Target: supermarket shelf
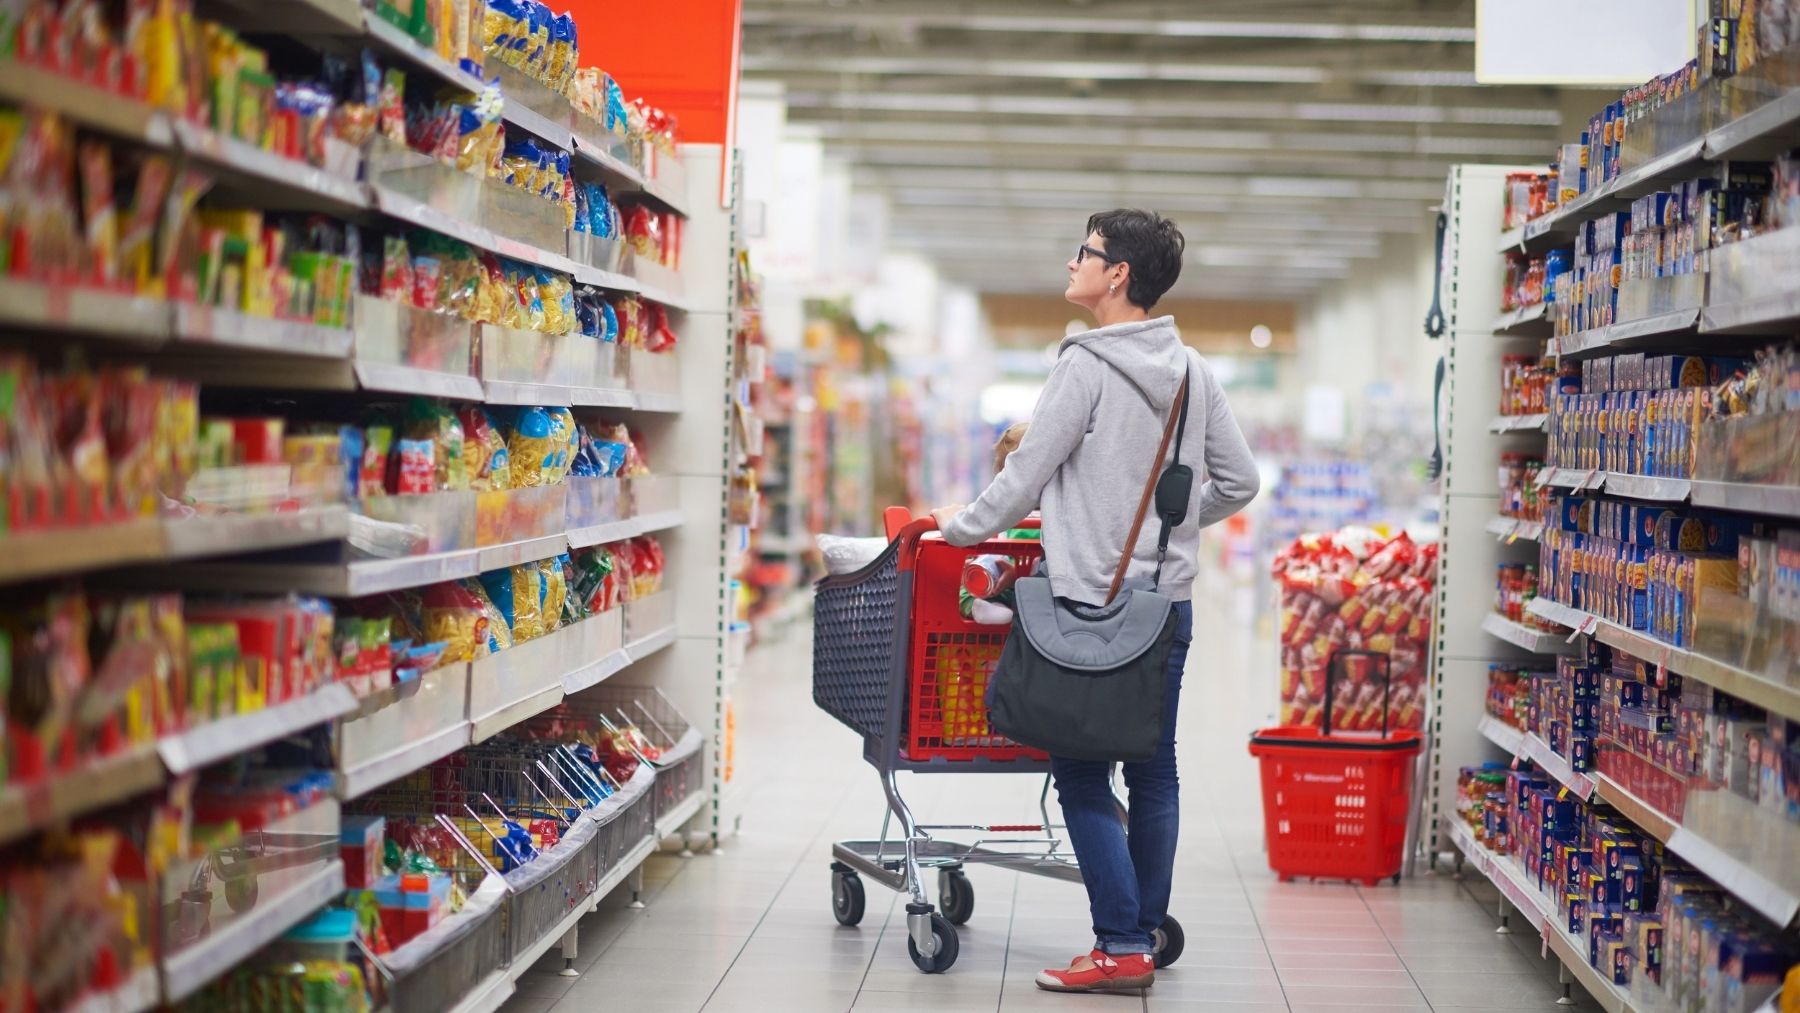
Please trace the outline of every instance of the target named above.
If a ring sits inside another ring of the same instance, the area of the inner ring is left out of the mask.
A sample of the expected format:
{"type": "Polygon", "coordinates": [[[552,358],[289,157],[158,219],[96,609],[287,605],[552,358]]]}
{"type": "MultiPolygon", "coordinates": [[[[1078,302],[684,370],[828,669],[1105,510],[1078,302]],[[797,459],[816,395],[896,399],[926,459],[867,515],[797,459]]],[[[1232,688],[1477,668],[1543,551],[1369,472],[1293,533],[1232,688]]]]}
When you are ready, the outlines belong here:
{"type": "Polygon", "coordinates": [[[1765,160],[1790,150],[1792,129],[1800,122],[1800,92],[1787,92],[1778,98],[1762,105],[1709,132],[1705,138],[1706,157],[1713,159],[1731,158],[1765,160]]]}
{"type": "Polygon", "coordinates": [[[429,72],[444,82],[473,93],[480,93],[485,85],[481,79],[462,70],[419,43],[403,30],[370,11],[364,17],[365,29],[369,38],[390,54],[404,59],[414,66],[429,72]]]}
{"type": "Polygon", "coordinates": [[[169,304],[161,300],[135,296],[99,288],[50,284],[0,277],[0,322],[14,330],[67,332],[89,334],[138,344],[155,345],[165,342],[169,332],[169,304]]]}
{"type": "Polygon", "coordinates": [[[164,1000],[170,1003],[179,1003],[305,919],[344,890],[344,867],[340,861],[334,860],[276,897],[259,897],[256,906],[233,921],[229,929],[163,960],[164,1000]]]}
{"type": "Polygon", "coordinates": [[[1555,340],[1554,352],[1561,358],[1583,358],[1657,344],[1672,335],[1682,334],[1694,330],[1700,322],[1701,309],[1694,307],[1617,323],[1561,337],[1555,340]]]}
{"type": "Polygon", "coordinates": [[[1493,853],[1480,845],[1466,825],[1449,815],[1443,820],[1444,833],[1475,869],[1488,878],[1506,899],[1538,928],[1547,947],[1555,952],[1570,974],[1608,1013],[1636,1013],[1625,992],[1600,974],[1587,960],[1587,944],[1572,937],[1561,927],[1558,910],[1531,882],[1529,878],[1510,857],[1493,853]]]}
{"type": "Polygon", "coordinates": [[[573,695],[600,684],[630,665],[633,659],[629,651],[621,648],[565,674],[562,680],[562,689],[565,696],[573,695]]]}
{"type": "Polygon", "coordinates": [[[1528,223],[1523,228],[1503,232],[1500,238],[1499,252],[1538,252],[1571,242],[1578,225],[1593,215],[1609,209],[1613,205],[1660,189],[1667,183],[1686,174],[1703,156],[1706,147],[1705,138],[1696,137],[1678,147],[1579,196],[1556,210],[1528,223]]]}
{"type": "Polygon", "coordinates": [[[360,389],[394,393],[442,397],[462,400],[481,401],[486,397],[480,380],[470,374],[445,372],[395,364],[359,360],[354,363],[354,375],[360,389]]]}
{"type": "Polygon", "coordinates": [[[669,510],[647,514],[638,519],[639,534],[650,534],[672,529],[681,525],[684,518],[682,511],[678,510],[669,510]]]}
{"type": "Polygon", "coordinates": [[[6,843],[48,826],[52,826],[84,813],[112,805],[157,788],[164,783],[165,772],[153,746],[146,746],[132,751],[96,760],[74,771],[49,778],[37,784],[11,784],[0,790],[0,843],[6,843]]]}
{"type": "Polygon", "coordinates": [[[1538,485],[1570,489],[1578,491],[1600,489],[1604,483],[1606,473],[1596,470],[1583,470],[1567,468],[1547,468],[1540,472],[1538,485]]]}
{"type": "Polygon", "coordinates": [[[668,184],[655,179],[645,179],[642,188],[643,193],[677,214],[687,217],[688,213],[685,203],[685,197],[676,193],[668,184]]]}
{"type": "Polygon", "coordinates": [[[164,521],[166,558],[178,559],[269,550],[344,538],[349,530],[349,509],[344,504],[335,504],[282,512],[197,516],[164,521]]]}
{"type": "Polygon", "coordinates": [[[347,328],[329,327],[308,322],[255,316],[232,310],[191,304],[174,304],[172,335],[181,342],[214,347],[246,349],[310,357],[340,359],[349,356],[354,343],[354,332],[347,328]]]}
{"type": "Polygon", "coordinates": [[[67,1009],[70,1013],[143,1013],[156,1007],[159,999],[158,983],[154,965],[145,965],[132,974],[123,984],[108,992],[86,996],[67,1009]]]}
{"type": "Polygon", "coordinates": [[[493,972],[451,1008],[450,1013],[495,1013],[514,993],[514,981],[505,967],[493,972]]]}
{"type": "Polygon", "coordinates": [[[706,792],[702,789],[691,794],[667,813],[657,819],[655,825],[656,840],[660,840],[675,836],[691,820],[699,813],[706,800],[706,792]]]}
{"type": "Polygon", "coordinates": [[[175,137],[182,150],[208,166],[214,173],[239,178],[239,182],[254,187],[260,195],[285,205],[304,204],[308,210],[323,210],[340,213],[356,213],[368,210],[369,198],[366,189],[353,178],[346,178],[305,162],[286,157],[178,118],[173,125],[175,137]]]}
{"type": "Polygon", "coordinates": [[[631,663],[639,662],[671,646],[676,638],[676,629],[671,626],[633,641],[625,646],[624,651],[629,657],[631,663]]]}
{"type": "Polygon", "coordinates": [[[1608,472],[1604,480],[1605,491],[1623,497],[1656,502],[1683,502],[1688,499],[1693,483],[1684,479],[1655,477],[1608,472]]]}
{"type": "Polygon", "coordinates": [[[568,386],[506,381],[486,380],[482,382],[486,404],[528,406],[574,406],[572,391],[568,386]]]}
{"type": "Polygon", "coordinates": [[[1548,312],[1553,304],[1547,303],[1539,303],[1532,306],[1519,309],[1503,314],[1493,322],[1492,329],[1497,335],[1519,337],[1544,337],[1549,335],[1551,328],[1548,312]]]}
{"type": "Polygon", "coordinates": [[[1705,334],[1765,334],[1792,329],[1792,325],[1800,320],[1800,291],[1792,291],[1757,299],[1707,306],[1703,312],[1701,328],[1705,334]]]}
{"type": "Polygon", "coordinates": [[[63,529],[0,537],[0,582],[15,582],[53,575],[71,574],[102,568],[154,561],[163,558],[165,549],[164,529],[161,520],[154,518],[141,518],[118,523],[63,529]]]}
{"type": "Polygon", "coordinates": [[[173,144],[174,136],[168,117],[152,106],[76,79],[8,58],[0,66],[0,101],[55,112],[75,124],[116,137],[154,147],[167,148],[173,144]]]}
{"type": "Polygon", "coordinates": [[[590,911],[637,870],[657,850],[657,840],[645,837],[599,878],[595,889],[589,896],[589,903],[581,904],[559,924],[516,957],[505,973],[515,982],[532,968],[536,962],[590,911]]]}
{"type": "Polygon", "coordinates": [[[1490,520],[1484,529],[1508,544],[1521,540],[1536,541],[1542,536],[1543,523],[1502,516],[1498,516],[1490,520]]]}
{"type": "Polygon", "coordinates": [[[1510,620],[1500,614],[1491,612],[1482,619],[1481,627],[1484,631],[1497,638],[1533,653],[1555,655],[1573,654],[1574,648],[1562,634],[1537,630],[1510,620]]]}
{"type": "Polygon", "coordinates": [[[678,412],[683,408],[679,394],[663,393],[638,392],[634,396],[636,410],[647,412],[672,413],[678,412]]]}
{"type": "MultiPolygon", "coordinates": [[[[1731,850],[1693,831],[1600,772],[1594,776],[1600,796],[1636,826],[1663,843],[1697,869],[1781,927],[1791,924],[1800,912],[1800,870],[1780,846],[1741,858],[1730,851],[1756,851],[1754,844],[1739,837],[1731,850]],[[1768,869],[1778,880],[1760,869],[1768,869]]],[[[1691,792],[1687,795],[1690,808],[1704,808],[1706,821],[1714,826],[1739,828],[1747,837],[1767,814],[1747,800],[1725,791],[1691,792]]]]}
{"type": "Polygon", "coordinates": [[[1525,415],[1503,415],[1494,417],[1489,424],[1489,431],[1493,433],[1506,433],[1528,431],[1544,431],[1548,423],[1548,416],[1545,412],[1525,415]]]}
{"type": "Polygon", "coordinates": [[[1583,801],[1591,799],[1596,791],[1596,781],[1592,776],[1574,770],[1567,759],[1554,751],[1546,741],[1537,735],[1512,728],[1490,717],[1484,717],[1478,727],[1482,734],[1514,755],[1534,762],[1560,784],[1583,801]]]}
{"type": "Polygon", "coordinates": [[[357,701],[346,685],[333,682],[301,698],[254,711],[214,721],[159,740],[156,750],[170,773],[179,776],[348,714],[357,709],[357,701]]]}
{"type": "Polygon", "coordinates": [[[584,388],[570,388],[571,407],[605,407],[630,408],[635,406],[636,394],[628,389],[584,388]]]}
{"type": "Polygon", "coordinates": [[[590,140],[577,131],[573,136],[574,146],[573,153],[580,158],[629,184],[630,189],[642,189],[645,185],[645,178],[637,168],[615,156],[605,144],[590,140]]]}
{"type": "Polygon", "coordinates": [[[569,549],[567,534],[560,532],[542,537],[477,549],[477,569],[482,572],[509,567],[554,557],[569,549]]]}
{"type": "Polygon", "coordinates": [[[1790,518],[1800,518],[1800,487],[1702,481],[1696,480],[1691,483],[1691,500],[1694,506],[1718,508],[1790,518]]]}
{"type": "Polygon", "coordinates": [[[1642,632],[1632,630],[1539,596],[1529,607],[1538,614],[1597,637],[1601,642],[1792,719],[1800,720],[1800,684],[1777,680],[1664,643],[1642,632]]]}
{"type": "Polygon", "coordinates": [[[407,742],[390,752],[356,767],[341,772],[339,796],[346,800],[355,798],[447,757],[470,744],[472,726],[468,720],[461,720],[434,733],[407,742]]]}
{"type": "Polygon", "coordinates": [[[1525,738],[1527,734],[1488,715],[1483,717],[1478,724],[1478,730],[1490,741],[1511,756],[1526,756],[1525,738]]]}
{"type": "Polygon", "coordinates": [[[641,533],[638,518],[626,518],[620,520],[571,530],[566,534],[570,547],[577,549],[612,543],[636,537],[641,533]]]}

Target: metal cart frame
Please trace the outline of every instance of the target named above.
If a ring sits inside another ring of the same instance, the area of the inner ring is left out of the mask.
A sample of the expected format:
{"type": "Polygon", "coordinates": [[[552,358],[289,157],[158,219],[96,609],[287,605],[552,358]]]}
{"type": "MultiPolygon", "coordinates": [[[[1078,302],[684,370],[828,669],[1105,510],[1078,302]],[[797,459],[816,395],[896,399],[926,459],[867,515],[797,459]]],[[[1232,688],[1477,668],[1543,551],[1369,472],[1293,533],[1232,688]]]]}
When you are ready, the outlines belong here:
{"type": "MultiPolygon", "coordinates": [[[[1017,746],[995,735],[985,744],[1008,757],[916,760],[906,756],[905,745],[914,634],[913,607],[919,547],[936,528],[931,518],[912,520],[904,508],[889,508],[886,519],[890,544],[882,555],[858,572],[825,577],[816,584],[813,692],[815,704],[863,736],[863,757],[879,774],[887,805],[879,840],[839,840],[832,847],[833,911],[840,925],[858,925],[866,907],[862,875],[906,896],[909,953],[920,971],[940,974],[954,964],[960,948],[955,926],[966,923],[973,913],[974,894],[963,867],[973,864],[995,865],[1075,883],[1083,882],[1079,865],[1059,833],[1067,828],[1050,819],[1050,765],[1044,760],[1017,757],[1017,746]],[[1039,824],[943,825],[918,823],[901,794],[896,774],[901,773],[1043,773],[1046,779],[1038,800],[1039,824]],[[924,871],[938,872],[938,906],[934,907],[924,888],[924,871]],[[969,844],[935,837],[938,832],[979,835],[969,844]],[[901,835],[889,836],[897,818],[901,835]]],[[[1167,967],[1180,956],[1185,936],[1172,916],[1155,935],[1155,965],[1167,967]]],[[[998,540],[967,548],[968,555],[1017,552],[1019,542],[998,540]]]]}

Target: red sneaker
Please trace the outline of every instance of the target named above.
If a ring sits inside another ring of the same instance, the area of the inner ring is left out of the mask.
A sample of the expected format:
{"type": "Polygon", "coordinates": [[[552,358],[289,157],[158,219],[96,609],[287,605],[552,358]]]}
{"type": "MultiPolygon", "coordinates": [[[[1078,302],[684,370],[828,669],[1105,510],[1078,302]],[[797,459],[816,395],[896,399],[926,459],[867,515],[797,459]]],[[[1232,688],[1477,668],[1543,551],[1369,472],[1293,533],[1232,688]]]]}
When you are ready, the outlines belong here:
{"type": "Polygon", "coordinates": [[[1089,954],[1075,959],[1067,969],[1048,969],[1039,973],[1035,983],[1042,989],[1060,992],[1087,992],[1135,989],[1152,986],[1154,978],[1154,965],[1150,954],[1132,954],[1110,955],[1097,949],[1089,954]]]}

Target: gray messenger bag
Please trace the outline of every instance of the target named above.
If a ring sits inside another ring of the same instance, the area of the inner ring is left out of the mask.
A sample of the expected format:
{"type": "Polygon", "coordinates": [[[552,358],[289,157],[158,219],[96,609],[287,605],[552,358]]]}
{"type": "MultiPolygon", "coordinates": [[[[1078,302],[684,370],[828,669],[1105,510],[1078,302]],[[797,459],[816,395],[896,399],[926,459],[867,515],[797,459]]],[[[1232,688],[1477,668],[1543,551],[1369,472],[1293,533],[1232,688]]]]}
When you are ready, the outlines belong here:
{"type": "Polygon", "coordinates": [[[1177,624],[1171,599],[1157,592],[1172,530],[1186,517],[1192,486],[1192,469],[1178,464],[1189,404],[1189,382],[1184,376],[1178,395],[1180,410],[1170,414],[1105,605],[1097,608],[1054,597],[1047,577],[1037,576],[1017,580],[1014,622],[988,689],[990,727],[1016,742],[1062,758],[1143,763],[1154,757],[1161,739],[1167,688],[1167,668],[1177,624]],[[1153,497],[1161,523],[1158,562],[1151,591],[1121,588],[1153,497]],[[1176,451],[1173,461],[1158,474],[1173,438],[1176,451]]]}

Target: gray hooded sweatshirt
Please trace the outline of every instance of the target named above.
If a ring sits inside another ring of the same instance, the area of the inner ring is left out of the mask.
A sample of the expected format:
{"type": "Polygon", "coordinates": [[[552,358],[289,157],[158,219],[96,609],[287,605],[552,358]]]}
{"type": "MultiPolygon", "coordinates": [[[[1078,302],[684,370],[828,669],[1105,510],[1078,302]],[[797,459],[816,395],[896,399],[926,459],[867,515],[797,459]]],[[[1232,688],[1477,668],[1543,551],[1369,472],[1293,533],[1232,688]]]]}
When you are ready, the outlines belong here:
{"type": "MultiPolygon", "coordinates": [[[[1190,406],[1180,462],[1193,467],[1197,478],[1186,518],[1173,532],[1159,590],[1175,601],[1188,601],[1198,572],[1199,529],[1227,518],[1249,503],[1260,489],[1258,471],[1221,388],[1204,359],[1181,342],[1172,316],[1096,329],[1067,337],[1035,407],[1026,436],[988,488],[944,529],[944,538],[954,546],[972,546],[1013,525],[1041,506],[1046,565],[1055,595],[1096,606],[1105,601],[1170,412],[1178,409],[1176,398],[1184,367],[1190,370],[1190,406]]],[[[1149,588],[1156,564],[1159,521],[1151,507],[1127,572],[1126,587],[1149,588]]],[[[1159,475],[1166,461],[1154,465],[1159,475]]]]}

